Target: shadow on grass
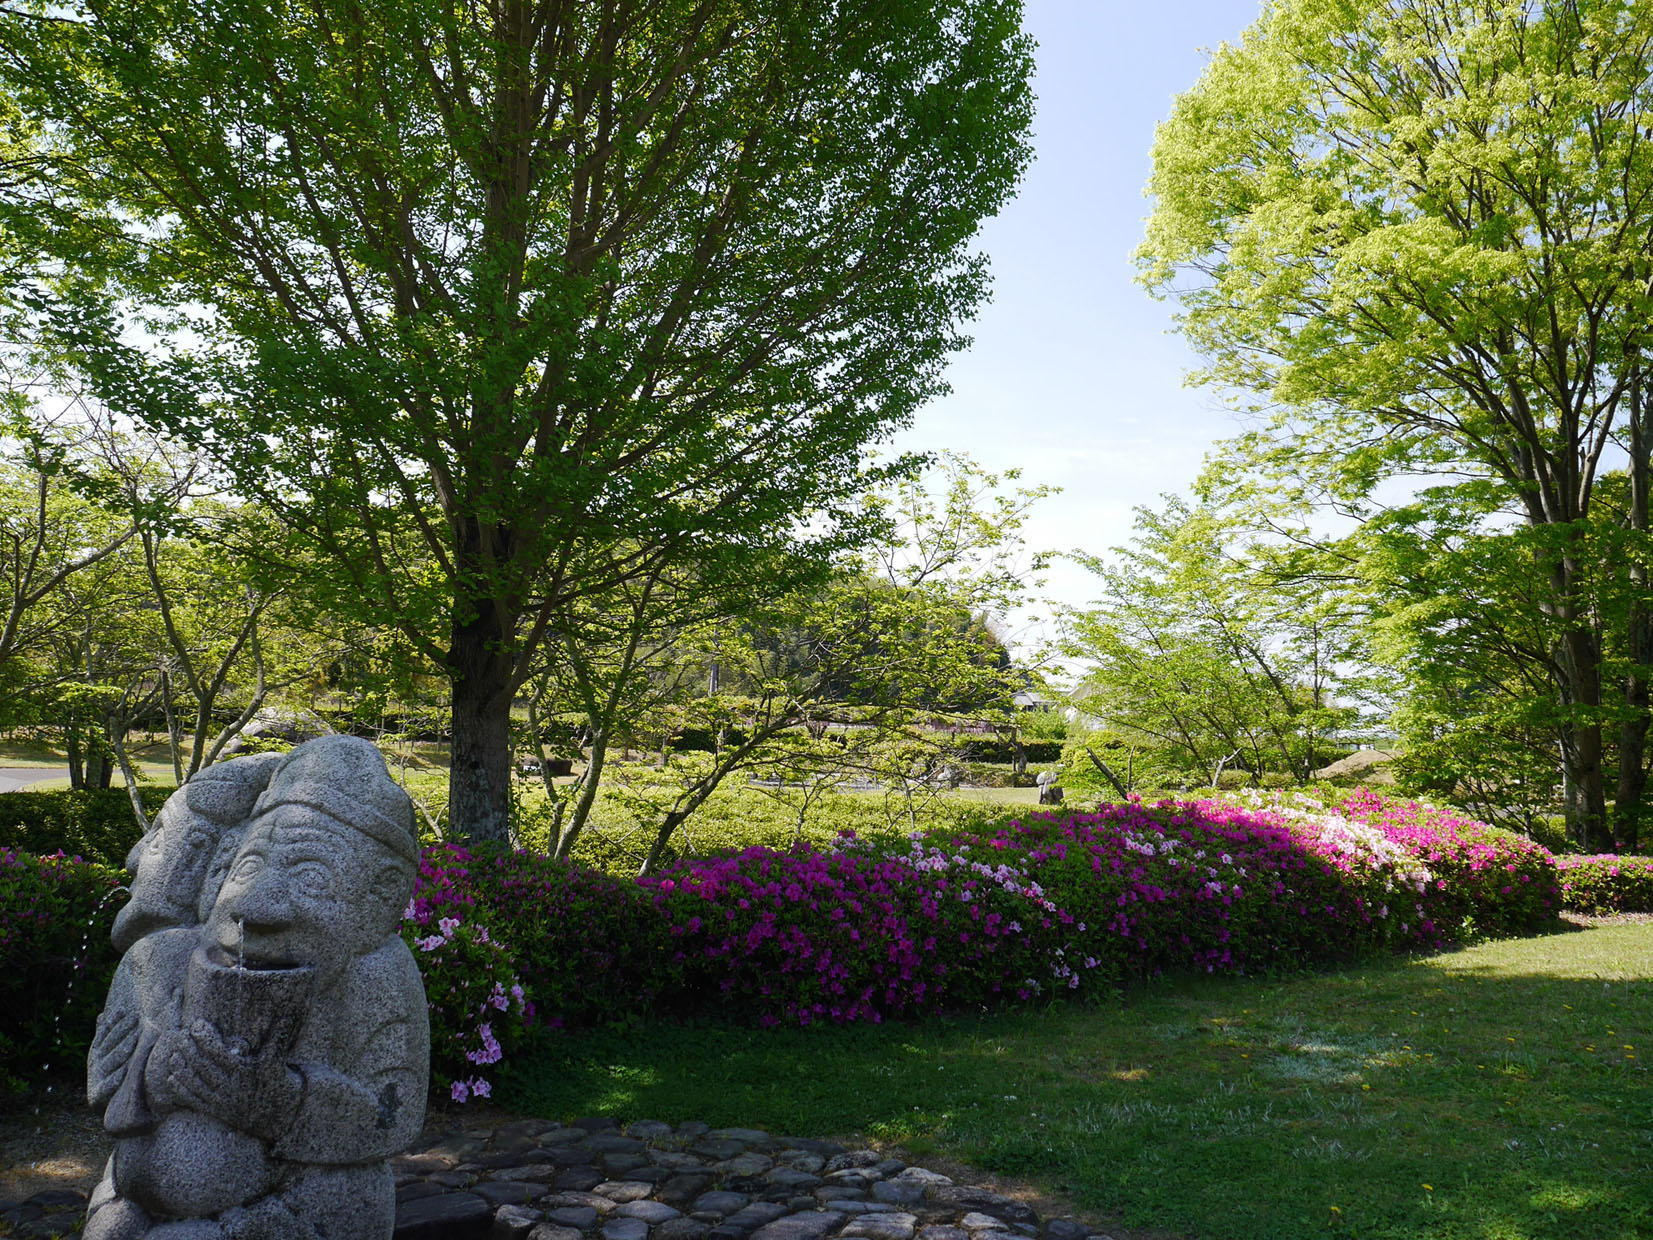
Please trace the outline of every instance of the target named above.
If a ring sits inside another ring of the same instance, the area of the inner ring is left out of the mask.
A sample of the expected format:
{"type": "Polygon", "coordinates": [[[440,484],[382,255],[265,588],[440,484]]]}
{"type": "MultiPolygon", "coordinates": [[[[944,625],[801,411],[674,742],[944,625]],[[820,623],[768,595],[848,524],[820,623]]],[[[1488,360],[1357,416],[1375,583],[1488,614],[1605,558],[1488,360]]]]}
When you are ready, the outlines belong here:
{"type": "Polygon", "coordinates": [[[509,1081],[506,1102],[549,1116],[597,1114],[760,1127],[798,1136],[870,1137],[1036,1181],[1130,1227],[1171,1229],[1209,1240],[1265,1240],[1342,1235],[1408,1240],[1626,1240],[1653,1235],[1653,1092],[1637,1035],[1653,1036],[1653,930],[1600,928],[1301,978],[1176,980],[1138,989],[1121,1006],[1058,1008],[901,1025],[793,1030],[670,1024],[543,1039],[509,1081]]]}

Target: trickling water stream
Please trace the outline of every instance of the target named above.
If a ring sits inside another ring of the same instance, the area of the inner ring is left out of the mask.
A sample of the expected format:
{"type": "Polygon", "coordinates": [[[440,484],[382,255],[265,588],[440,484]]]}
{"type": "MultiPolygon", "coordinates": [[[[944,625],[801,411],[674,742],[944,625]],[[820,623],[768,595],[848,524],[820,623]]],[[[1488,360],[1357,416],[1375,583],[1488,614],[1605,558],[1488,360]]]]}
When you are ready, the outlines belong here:
{"type": "Polygon", "coordinates": [[[236,1036],[231,1038],[230,1047],[232,1054],[240,1054],[244,1048],[241,1033],[245,1028],[246,976],[244,945],[245,941],[244,920],[237,916],[234,920],[237,934],[236,962],[237,966],[236,989],[236,1036]]]}
{"type": "MultiPolygon", "coordinates": [[[[131,895],[131,887],[119,884],[100,898],[87,919],[77,953],[71,962],[68,982],[63,999],[54,1012],[51,1045],[54,1051],[63,1044],[62,1025],[64,1014],[71,1009],[78,984],[87,967],[88,949],[93,931],[104,908],[113,897],[122,894],[131,895]]],[[[51,1080],[52,1061],[49,1053],[40,1066],[45,1084],[43,1094],[35,1106],[35,1114],[39,1114],[43,1105],[50,1100],[55,1088],[51,1080]]]]}

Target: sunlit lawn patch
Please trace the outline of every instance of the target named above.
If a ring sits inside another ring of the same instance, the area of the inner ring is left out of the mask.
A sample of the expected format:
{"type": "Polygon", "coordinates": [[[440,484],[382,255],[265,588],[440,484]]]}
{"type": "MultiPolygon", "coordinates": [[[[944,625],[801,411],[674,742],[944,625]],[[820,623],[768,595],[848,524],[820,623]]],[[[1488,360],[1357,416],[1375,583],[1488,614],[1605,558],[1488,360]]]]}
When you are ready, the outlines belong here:
{"type": "Polygon", "coordinates": [[[862,1135],[1034,1180],[1069,1197],[1077,1209],[1119,1226],[1215,1240],[1339,1236],[1418,1240],[1628,1240],[1653,1234],[1653,1093],[1643,1041],[1653,1035],[1653,925],[1619,924],[1531,939],[1496,942],[1430,958],[1290,978],[1163,981],[1132,992],[1124,1004],[879,1027],[778,1030],[653,1026],[627,1034],[561,1036],[547,1043],[510,1085],[508,1102],[558,1116],[596,1113],[759,1126],[800,1135],[862,1135]]]}

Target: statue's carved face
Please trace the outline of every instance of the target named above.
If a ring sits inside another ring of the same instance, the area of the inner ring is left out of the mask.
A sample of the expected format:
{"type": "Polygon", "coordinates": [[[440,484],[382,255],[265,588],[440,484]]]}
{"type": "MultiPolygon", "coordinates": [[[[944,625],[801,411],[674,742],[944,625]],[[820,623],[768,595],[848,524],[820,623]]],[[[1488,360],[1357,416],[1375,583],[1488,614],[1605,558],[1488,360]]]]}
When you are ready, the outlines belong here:
{"type": "Polygon", "coordinates": [[[204,878],[225,829],[221,825],[183,805],[174,808],[170,801],[154,829],[144,836],[127,857],[127,866],[133,873],[130,899],[117,918],[114,937],[122,951],[143,935],[162,927],[195,924],[204,878]]]}
{"type": "Polygon", "coordinates": [[[263,815],[245,830],[206,925],[207,943],[222,964],[243,963],[250,968],[315,967],[319,984],[331,984],[353,958],[370,951],[395,929],[407,869],[374,840],[308,807],[288,804],[263,815]]]}

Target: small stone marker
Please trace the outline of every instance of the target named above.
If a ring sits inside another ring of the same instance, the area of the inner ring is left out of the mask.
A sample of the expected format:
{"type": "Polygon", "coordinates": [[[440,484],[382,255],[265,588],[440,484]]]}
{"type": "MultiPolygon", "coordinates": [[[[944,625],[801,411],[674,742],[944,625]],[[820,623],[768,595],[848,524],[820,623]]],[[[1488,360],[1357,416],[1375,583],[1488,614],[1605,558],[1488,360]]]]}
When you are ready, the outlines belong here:
{"type": "MultiPolygon", "coordinates": [[[[397,926],[412,889],[418,854],[411,803],[366,741],[337,735],[309,742],[286,755],[245,757],[207,769],[172,796],[127,863],[135,870],[132,899],[117,919],[113,938],[123,951],[89,1055],[88,1094],[116,1148],[91,1201],[83,1240],[384,1240],[392,1235],[395,1198],[385,1158],[406,1148],[422,1127],[428,1082],[429,1038],[423,982],[397,926]]],[[[478,1213],[486,1225],[493,1204],[478,1194],[418,1203],[428,1214],[478,1213]]]]}

